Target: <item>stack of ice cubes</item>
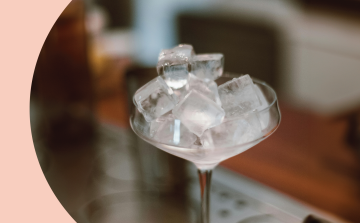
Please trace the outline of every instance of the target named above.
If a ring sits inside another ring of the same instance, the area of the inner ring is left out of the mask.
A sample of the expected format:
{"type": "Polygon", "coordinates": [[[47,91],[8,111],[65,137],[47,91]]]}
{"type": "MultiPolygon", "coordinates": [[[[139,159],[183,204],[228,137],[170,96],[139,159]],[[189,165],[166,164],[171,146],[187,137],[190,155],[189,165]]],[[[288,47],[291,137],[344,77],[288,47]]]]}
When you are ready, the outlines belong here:
{"type": "Polygon", "coordinates": [[[264,106],[262,93],[253,83],[249,75],[244,75],[218,86],[215,80],[223,75],[224,56],[218,53],[214,54],[204,54],[196,55],[191,45],[182,44],[170,49],[162,50],[159,55],[157,67],[158,76],[135,92],[134,101],[135,105],[150,125],[148,136],[161,143],[188,148],[211,149],[227,147],[245,143],[259,138],[262,134],[262,127],[267,124],[259,121],[259,117],[253,111],[264,106]]]}

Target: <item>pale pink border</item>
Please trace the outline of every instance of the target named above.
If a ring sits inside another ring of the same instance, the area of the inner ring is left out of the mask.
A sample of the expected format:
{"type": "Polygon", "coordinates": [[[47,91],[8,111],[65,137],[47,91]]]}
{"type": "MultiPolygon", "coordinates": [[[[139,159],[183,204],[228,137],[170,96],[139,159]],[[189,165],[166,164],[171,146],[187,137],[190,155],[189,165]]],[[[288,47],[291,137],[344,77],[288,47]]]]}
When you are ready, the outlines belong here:
{"type": "Polygon", "coordinates": [[[34,68],[40,51],[47,34],[58,17],[70,0],[5,0],[0,2],[0,53],[1,57],[0,94],[1,109],[0,113],[1,129],[0,140],[1,144],[0,177],[0,222],[9,223],[70,223],[75,222],[61,205],[50,188],[39,166],[33,145],[30,128],[29,115],[29,102],[30,90],[34,68]]]}

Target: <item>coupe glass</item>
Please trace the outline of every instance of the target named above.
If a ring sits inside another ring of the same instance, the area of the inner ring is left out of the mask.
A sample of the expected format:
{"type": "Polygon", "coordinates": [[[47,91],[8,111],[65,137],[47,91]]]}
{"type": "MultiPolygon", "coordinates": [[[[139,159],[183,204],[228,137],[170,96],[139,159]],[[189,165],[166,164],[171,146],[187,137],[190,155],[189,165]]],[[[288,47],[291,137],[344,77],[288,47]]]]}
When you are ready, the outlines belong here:
{"type": "MultiPolygon", "coordinates": [[[[259,118],[262,129],[262,135],[251,141],[241,144],[225,147],[220,147],[208,149],[200,147],[195,145],[189,148],[182,147],[171,144],[167,144],[156,141],[150,136],[150,123],[147,122],[139,111],[136,108],[130,118],[130,123],[133,130],[140,138],[160,149],[171,154],[187,160],[195,164],[198,170],[201,190],[201,223],[209,223],[209,216],[210,190],[212,170],[222,161],[239,154],[254,146],[271,135],[278,127],[280,123],[281,117],[280,111],[278,105],[277,96],[274,90],[265,82],[253,78],[253,82],[262,93],[264,97],[263,100],[267,102],[261,106],[261,108],[251,112],[259,118]]],[[[237,77],[241,76],[240,74],[224,73],[223,76],[216,80],[217,84],[219,85],[237,77]]]]}

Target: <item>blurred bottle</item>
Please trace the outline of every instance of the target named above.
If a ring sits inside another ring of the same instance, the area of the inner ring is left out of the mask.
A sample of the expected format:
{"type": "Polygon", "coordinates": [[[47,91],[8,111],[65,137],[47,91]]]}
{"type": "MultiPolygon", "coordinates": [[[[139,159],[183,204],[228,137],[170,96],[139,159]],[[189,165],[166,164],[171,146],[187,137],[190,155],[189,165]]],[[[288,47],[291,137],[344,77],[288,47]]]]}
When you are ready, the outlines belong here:
{"type": "Polygon", "coordinates": [[[32,89],[32,96],[37,99],[44,114],[41,121],[41,134],[51,148],[72,145],[87,142],[94,137],[94,125],[95,121],[92,114],[93,106],[93,89],[91,71],[89,67],[87,48],[87,38],[85,26],[85,15],[84,2],[81,0],[73,0],[62,13],[55,23],[48,35],[39,56],[34,73],[32,89]]]}

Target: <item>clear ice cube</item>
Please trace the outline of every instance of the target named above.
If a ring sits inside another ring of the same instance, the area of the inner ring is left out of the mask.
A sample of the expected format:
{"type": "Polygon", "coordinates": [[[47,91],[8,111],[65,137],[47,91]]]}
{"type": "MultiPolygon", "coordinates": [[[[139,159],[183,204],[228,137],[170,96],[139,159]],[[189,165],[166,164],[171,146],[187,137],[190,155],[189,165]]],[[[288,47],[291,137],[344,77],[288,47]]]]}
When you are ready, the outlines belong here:
{"type": "Polygon", "coordinates": [[[211,81],[215,80],[222,75],[223,71],[224,63],[224,59],[223,54],[200,54],[193,57],[191,63],[191,73],[192,73],[199,78],[204,80],[207,81],[211,81]]]}
{"type": "Polygon", "coordinates": [[[192,149],[197,149],[199,152],[199,149],[203,149],[203,148],[200,137],[196,136],[196,140],[195,141],[190,147],[192,149]]]}
{"type": "Polygon", "coordinates": [[[152,121],[151,120],[150,129],[150,136],[153,137],[154,137],[156,133],[159,128],[159,126],[166,122],[171,121],[174,119],[174,114],[173,116],[172,111],[169,111],[169,112],[163,115],[152,121]]]}
{"type": "Polygon", "coordinates": [[[258,118],[257,114],[250,114],[244,119],[238,121],[241,122],[235,133],[236,136],[239,137],[237,141],[238,144],[242,144],[250,142],[259,138],[263,135],[262,134],[261,124],[258,118]]]}
{"type": "Polygon", "coordinates": [[[171,49],[166,49],[161,51],[158,58],[157,69],[158,74],[164,79],[168,86],[174,89],[178,89],[182,87],[187,83],[187,79],[189,71],[189,63],[195,54],[192,46],[185,44],[181,44],[171,49]]]}
{"type": "Polygon", "coordinates": [[[137,108],[135,112],[134,123],[134,129],[137,129],[135,130],[140,132],[139,133],[148,137],[150,136],[150,125],[151,123],[146,121],[143,114],[142,114],[137,108]]]}
{"type": "Polygon", "coordinates": [[[181,121],[189,130],[195,134],[200,137],[206,129],[213,127],[220,124],[223,120],[225,113],[223,109],[217,104],[212,100],[200,93],[195,90],[191,90],[185,97],[185,98],[178,103],[172,111],[175,117],[181,121]]]}
{"type": "Polygon", "coordinates": [[[238,145],[253,141],[258,138],[262,135],[261,129],[261,125],[257,116],[254,112],[246,117],[239,119],[221,123],[222,124],[207,130],[204,133],[201,137],[201,141],[204,148],[211,148],[222,147],[220,148],[238,145]]]}
{"type": "Polygon", "coordinates": [[[177,97],[179,101],[183,99],[191,90],[195,90],[214,101],[221,107],[221,103],[220,98],[218,92],[218,88],[217,84],[213,81],[206,82],[203,80],[197,77],[191,73],[189,73],[187,81],[187,84],[181,88],[177,89],[173,89],[174,93],[177,97]]]}
{"type": "Polygon", "coordinates": [[[229,120],[238,118],[247,113],[254,110],[261,105],[261,103],[255,91],[253,82],[249,75],[245,75],[234,79],[223,84],[218,87],[218,91],[222,105],[222,106],[226,113],[226,119],[229,120]]]}
{"type": "Polygon", "coordinates": [[[192,74],[193,73],[189,73],[188,82],[186,86],[186,89],[188,92],[192,90],[195,90],[201,93],[209,98],[215,102],[220,106],[221,106],[221,103],[218,91],[218,87],[216,83],[213,81],[206,82],[192,74]]]}
{"type": "Polygon", "coordinates": [[[208,97],[211,97],[219,106],[223,106],[222,105],[218,91],[218,86],[214,81],[210,81],[209,83],[208,81],[208,87],[210,90],[212,94],[208,94],[210,95],[212,95],[208,97]]]}
{"type": "Polygon", "coordinates": [[[157,141],[168,144],[175,145],[183,147],[190,147],[197,139],[196,135],[192,133],[182,124],[180,120],[175,118],[173,114],[170,112],[165,115],[151,122],[150,132],[150,136],[154,138],[157,141]]]}
{"type": "Polygon", "coordinates": [[[261,111],[264,109],[268,107],[269,106],[269,102],[268,101],[265,97],[262,91],[259,86],[255,85],[254,84],[254,88],[256,92],[259,97],[261,104],[257,109],[258,113],[259,120],[261,124],[262,129],[266,129],[267,128],[269,124],[270,118],[269,110],[267,110],[261,111]]]}
{"type": "Polygon", "coordinates": [[[134,98],[134,103],[138,109],[144,116],[145,120],[149,122],[161,116],[174,108],[176,104],[177,99],[173,92],[171,88],[167,86],[163,79],[161,77],[157,77],[152,80],[136,91],[134,98]]]}
{"type": "Polygon", "coordinates": [[[174,94],[177,96],[177,100],[180,101],[190,92],[187,89],[186,85],[182,87],[177,89],[173,89],[174,94]]]}

